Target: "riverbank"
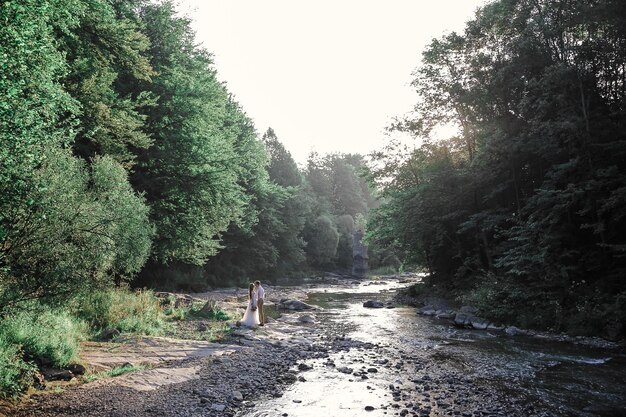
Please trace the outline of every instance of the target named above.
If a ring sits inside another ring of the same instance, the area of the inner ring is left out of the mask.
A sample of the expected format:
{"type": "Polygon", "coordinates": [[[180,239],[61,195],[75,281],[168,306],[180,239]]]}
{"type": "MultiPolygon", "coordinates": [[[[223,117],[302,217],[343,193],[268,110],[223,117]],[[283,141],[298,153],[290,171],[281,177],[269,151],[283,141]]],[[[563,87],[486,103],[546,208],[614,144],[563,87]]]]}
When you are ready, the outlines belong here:
{"type": "Polygon", "coordinates": [[[309,312],[292,310],[278,311],[281,301],[306,299],[309,291],[321,285],[333,287],[359,284],[353,280],[338,277],[320,280],[297,287],[275,287],[267,285],[268,299],[266,307],[271,322],[264,327],[253,330],[237,326],[236,318],[242,316],[247,302],[247,290],[240,288],[220,289],[205,293],[174,297],[179,300],[201,300],[215,305],[233,317],[219,344],[201,341],[209,330],[205,320],[182,320],[167,334],[180,337],[123,336],[111,342],[90,342],[86,344],[81,359],[91,371],[112,370],[127,364],[147,368],[113,378],[103,377],[94,382],[84,384],[77,380],[49,385],[49,390],[32,392],[20,405],[4,409],[6,416],[62,416],[69,415],[92,416],[177,416],[211,415],[230,416],[243,409],[253,407],[255,398],[280,396],[286,386],[297,379],[299,361],[321,355],[327,349],[328,343],[321,340],[322,333],[309,312]],[[309,320],[299,320],[306,316],[309,320]]]}
{"type": "MultiPolygon", "coordinates": [[[[265,327],[254,330],[234,327],[227,339],[215,346],[222,350],[220,354],[172,360],[149,369],[80,386],[66,387],[63,393],[38,394],[11,414],[19,417],[88,416],[224,416],[263,417],[267,416],[316,417],[323,415],[349,417],[366,413],[369,417],[404,416],[445,416],[546,417],[570,415],[580,417],[623,415],[626,366],[626,356],[621,350],[589,347],[522,336],[509,337],[501,333],[457,328],[448,322],[416,314],[416,310],[393,301],[397,290],[420,278],[395,276],[368,281],[339,280],[335,283],[305,283],[295,288],[268,287],[269,304],[287,306],[299,305],[287,301],[296,297],[317,308],[310,310],[287,310],[265,327]],[[140,389],[135,383],[157,373],[171,376],[161,383],[140,389]],[[382,307],[366,309],[365,304],[382,307]]],[[[217,300],[228,308],[243,308],[238,289],[227,289],[201,295],[217,300]]]]}
{"type": "Polygon", "coordinates": [[[621,346],[626,348],[626,340],[621,333],[612,333],[608,334],[604,331],[600,332],[601,336],[597,335],[588,335],[574,334],[545,329],[529,328],[522,326],[518,327],[520,323],[511,323],[485,318],[491,316],[488,307],[483,307],[483,311],[472,305],[465,305],[457,300],[467,298],[459,295],[453,296],[447,295],[428,285],[420,282],[412,285],[399,291],[394,298],[396,302],[418,308],[417,312],[422,315],[451,321],[455,326],[468,328],[476,330],[500,330],[512,336],[517,335],[531,336],[548,340],[584,345],[609,348],[621,346]]]}

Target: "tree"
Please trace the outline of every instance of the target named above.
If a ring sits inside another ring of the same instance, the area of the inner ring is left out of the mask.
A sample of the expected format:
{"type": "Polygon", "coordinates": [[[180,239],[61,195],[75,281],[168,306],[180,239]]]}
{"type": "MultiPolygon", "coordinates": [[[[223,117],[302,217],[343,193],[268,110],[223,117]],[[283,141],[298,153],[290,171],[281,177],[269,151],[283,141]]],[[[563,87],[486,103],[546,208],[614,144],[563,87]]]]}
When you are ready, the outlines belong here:
{"type": "Polygon", "coordinates": [[[396,143],[390,158],[379,152],[379,168],[372,173],[384,187],[385,204],[373,214],[369,226],[369,239],[399,248],[406,259],[429,267],[432,283],[462,291],[474,288],[475,302],[494,318],[526,325],[594,332],[616,317],[625,317],[623,281],[616,278],[624,271],[623,255],[624,207],[624,139],[625,57],[626,32],[623,25],[626,9],[617,1],[555,1],[497,0],[485,5],[467,25],[463,34],[454,33],[433,41],[424,54],[413,83],[420,97],[413,116],[391,127],[406,130],[425,142],[418,150],[403,154],[396,143]],[[458,126],[458,136],[436,142],[431,134],[437,126],[450,122],[458,126]],[[506,316],[498,305],[507,305],[513,313],[506,316]],[[600,304],[605,307],[595,310],[588,306],[600,304]]]}
{"type": "Polygon", "coordinates": [[[139,153],[137,164],[132,180],[135,187],[145,194],[151,209],[151,219],[156,227],[152,258],[158,264],[181,262],[200,266],[220,249],[219,234],[227,229],[230,223],[242,218],[248,198],[239,180],[236,148],[237,134],[228,129],[229,97],[224,87],[216,78],[210,55],[196,46],[188,19],[177,17],[171,1],[160,4],[146,5],[142,12],[145,32],[151,44],[149,51],[152,66],[157,74],[143,89],[158,98],[155,104],[141,109],[146,115],[146,130],[153,139],[153,146],[139,153]]]}

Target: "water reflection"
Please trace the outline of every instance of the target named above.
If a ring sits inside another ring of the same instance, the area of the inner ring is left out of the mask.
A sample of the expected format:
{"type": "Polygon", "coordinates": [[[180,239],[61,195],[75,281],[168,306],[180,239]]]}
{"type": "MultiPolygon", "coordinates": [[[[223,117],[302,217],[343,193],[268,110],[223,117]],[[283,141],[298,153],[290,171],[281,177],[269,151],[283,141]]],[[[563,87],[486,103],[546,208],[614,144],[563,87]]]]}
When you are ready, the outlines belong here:
{"type": "Polygon", "coordinates": [[[418,316],[413,308],[377,309],[363,309],[362,301],[373,298],[384,298],[394,289],[405,284],[392,281],[385,285],[361,285],[356,288],[323,288],[310,296],[308,302],[325,308],[318,314],[324,328],[333,328],[334,324],[342,323],[346,339],[373,343],[376,349],[359,346],[330,354],[329,358],[308,361],[312,369],[300,374],[305,380],[294,384],[282,397],[259,403],[250,416],[342,417],[362,415],[383,416],[398,414],[401,408],[412,415],[429,416],[461,414],[468,415],[507,415],[506,410],[482,404],[480,413],[470,398],[457,398],[451,393],[460,392],[470,384],[475,389],[508,394],[543,411],[527,415],[556,415],[599,416],[625,415],[624,404],[626,389],[626,357],[619,351],[594,348],[527,337],[508,337],[496,332],[455,329],[447,321],[418,316]],[[432,377],[441,386],[446,385],[447,391],[433,390],[432,377]]]}

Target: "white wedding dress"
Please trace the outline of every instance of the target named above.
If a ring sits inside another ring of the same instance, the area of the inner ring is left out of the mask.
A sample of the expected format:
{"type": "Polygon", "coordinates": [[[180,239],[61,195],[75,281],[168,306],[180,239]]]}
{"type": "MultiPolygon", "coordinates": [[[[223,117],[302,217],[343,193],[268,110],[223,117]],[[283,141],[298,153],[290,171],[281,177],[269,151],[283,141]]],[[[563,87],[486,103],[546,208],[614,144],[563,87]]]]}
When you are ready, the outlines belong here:
{"type": "Polygon", "coordinates": [[[252,298],[249,302],[245,313],[241,321],[241,325],[252,328],[255,328],[259,326],[260,322],[259,318],[259,314],[257,306],[257,295],[256,291],[253,291],[252,298]],[[256,308],[253,312],[252,308],[256,308]]]}

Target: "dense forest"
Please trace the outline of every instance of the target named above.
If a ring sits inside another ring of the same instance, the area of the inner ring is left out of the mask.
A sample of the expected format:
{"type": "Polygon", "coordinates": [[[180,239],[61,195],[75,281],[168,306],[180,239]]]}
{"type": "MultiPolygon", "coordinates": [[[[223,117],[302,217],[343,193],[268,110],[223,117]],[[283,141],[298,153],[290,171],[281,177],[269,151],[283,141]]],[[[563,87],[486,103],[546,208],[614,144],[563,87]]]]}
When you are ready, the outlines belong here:
{"type": "Polygon", "coordinates": [[[366,230],[371,267],[395,271],[404,267],[423,267],[430,275],[417,291],[431,290],[476,305],[484,315],[502,323],[612,337],[623,336],[626,311],[626,4],[621,0],[496,0],[479,9],[462,33],[450,33],[430,42],[413,77],[419,99],[412,114],[395,122],[389,130],[411,133],[415,144],[392,141],[370,158],[349,154],[312,155],[300,168],[271,128],[261,134],[219,77],[210,53],[198,45],[188,19],[177,14],[172,1],[116,0],[20,0],[0,2],[0,396],[16,394],[33,382],[34,364],[67,365],[76,355],[80,341],[108,328],[147,333],[156,332],[162,319],[159,304],[145,288],[200,292],[211,286],[238,285],[256,279],[273,281],[328,271],[351,271],[353,233],[366,230]],[[456,136],[438,138],[442,126],[457,128],[456,136]]]}
{"type": "Polygon", "coordinates": [[[211,286],[224,286],[310,274],[328,270],[351,271],[353,232],[365,226],[365,217],[374,204],[373,191],[360,174],[368,169],[359,155],[311,155],[305,167],[299,168],[271,128],[260,137],[253,123],[219,79],[210,53],[198,45],[188,19],[177,14],[174,3],[137,0],[21,0],[0,3],[0,395],[15,393],[32,382],[32,360],[44,360],[60,367],[75,357],[79,340],[109,328],[150,333],[160,326],[159,302],[147,292],[132,293],[128,287],[202,291],[211,286]]]}
{"type": "Polygon", "coordinates": [[[382,189],[383,204],[370,219],[369,240],[396,249],[407,262],[423,265],[430,273],[429,283],[435,290],[454,294],[480,308],[485,315],[505,323],[619,337],[626,322],[626,58],[626,3],[621,0],[499,0],[482,7],[461,33],[451,33],[433,40],[424,52],[421,65],[415,70],[413,85],[420,96],[412,114],[396,122],[390,129],[409,132],[421,142],[410,150],[399,142],[390,142],[384,152],[377,153],[374,175],[382,189]],[[459,133],[445,140],[435,140],[438,126],[454,126],[459,133]]]}

